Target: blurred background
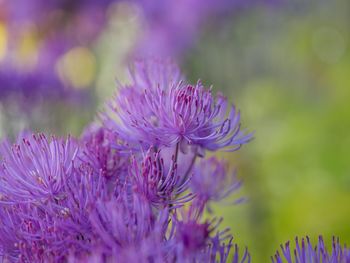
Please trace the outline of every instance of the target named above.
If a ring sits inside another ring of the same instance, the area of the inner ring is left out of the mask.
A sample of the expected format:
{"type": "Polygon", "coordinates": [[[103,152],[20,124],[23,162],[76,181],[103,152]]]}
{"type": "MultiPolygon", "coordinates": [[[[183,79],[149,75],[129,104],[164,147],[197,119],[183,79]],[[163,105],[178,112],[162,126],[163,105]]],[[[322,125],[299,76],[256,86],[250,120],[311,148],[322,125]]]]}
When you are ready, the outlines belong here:
{"type": "Polygon", "coordinates": [[[123,82],[127,79],[126,69],[132,58],[147,55],[171,56],[179,62],[184,73],[190,81],[195,82],[200,78],[206,85],[213,85],[215,90],[222,91],[240,108],[243,118],[243,125],[255,133],[255,139],[235,154],[220,154],[231,161],[244,183],[241,193],[248,201],[234,207],[222,205],[215,207],[215,212],[225,217],[224,224],[231,227],[236,241],[243,247],[248,246],[254,262],[268,262],[280,244],[299,236],[309,235],[314,241],[321,233],[329,243],[333,235],[339,236],[343,243],[350,244],[350,32],[350,2],[345,0],[271,1],[206,0],[206,7],[197,0],[161,1],[78,0],[74,1],[16,0],[10,1],[0,0],[0,137],[14,137],[22,130],[41,131],[64,135],[69,133],[78,136],[86,125],[93,120],[105,101],[115,91],[116,79],[123,82]]]}

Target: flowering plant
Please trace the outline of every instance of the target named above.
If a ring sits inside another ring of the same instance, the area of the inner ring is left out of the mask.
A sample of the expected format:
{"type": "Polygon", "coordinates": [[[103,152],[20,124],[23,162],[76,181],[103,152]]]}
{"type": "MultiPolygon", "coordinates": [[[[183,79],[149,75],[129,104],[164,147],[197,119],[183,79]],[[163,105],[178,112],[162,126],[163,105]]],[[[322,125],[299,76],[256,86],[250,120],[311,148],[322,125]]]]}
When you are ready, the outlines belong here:
{"type": "MultiPolygon", "coordinates": [[[[228,229],[220,229],[222,219],[212,215],[211,203],[223,200],[239,189],[241,184],[234,173],[229,172],[227,163],[214,157],[206,158],[206,151],[235,151],[251,140],[252,134],[241,129],[239,112],[220,94],[216,95],[199,82],[193,86],[182,80],[177,66],[167,61],[138,61],[131,73],[131,84],[120,86],[115,97],[107,104],[106,109],[101,115],[101,124],[94,123],[87,127],[81,138],[49,138],[44,135],[24,135],[13,146],[6,140],[1,145],[0,194],[0,258],[2,262],[217,262],[245,263],[252,261],[247,249],[239,250],[228,229]]],[[[301,248],[298,243],[294,261],[290,254],[289,244],[282,248],[283,255],[288,262],[349,262],[349,250],[340,246],[338,241],[334,242],[332,255],[327,254],[322,239],[315,249],[303,240],[301,248]]],[[[272,262],[283,262],[278,251],[272,262]]]]}

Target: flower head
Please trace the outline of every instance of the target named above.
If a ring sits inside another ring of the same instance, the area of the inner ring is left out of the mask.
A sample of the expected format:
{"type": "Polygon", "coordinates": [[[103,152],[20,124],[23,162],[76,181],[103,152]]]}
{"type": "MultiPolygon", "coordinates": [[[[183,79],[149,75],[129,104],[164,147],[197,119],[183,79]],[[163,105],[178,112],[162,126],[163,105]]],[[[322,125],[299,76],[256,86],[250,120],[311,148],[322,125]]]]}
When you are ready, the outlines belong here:
{"type": "Polygon", "coordinates": [[[181,82],[176,83],[169,83],[167,88],[145,89],[142,93],[137,86],[126,86],[122,87],[118,97],[117,97],[107,105],[112,112],[104,114],[105,125],[116,132],[122,139],[136,145],[140,143],[145,147],[153,146],[160,147],[165,146],[169,147],[177,144],[182,143],[213,151],[224,149],[228,151],[233,151],[239,149],[241,145],[247,143],[251,138],[251,134],[245,134],[240,128],[240,114],[236,110],[234,106],[228,106],[227,100],[221,95],[213,96],[211,89],[205,89],[200,81],[195,85],[188,85],[181,82]]]}
{"type": "Polygon", "coordinates": [[[118,141],[118,137],[112,132],[94,123],[87,128],[84,132],[81,138],[81,143],[83,147],[81,158],[86,162],[90,164],[93,168],[95,173],[105,177],[111,180],[115,180],[117,176],[120,180],[125,175],[127,168],[126,162],[128,161],[129,155],[123,155],[112,146],[118,141]]]}
{"type": "Polygon", "coordinates": [[[218,202],[229,196],[240,188],[241,182],[237,180],[235,173],[229,173],[228,168],[228,163],[221,161],[214,157],[209,158],[201,160],[194,168],[194,174],[191,181],[190,185],[192,190],[196,196],[197,202],[201,203],[204,205],[210,202],[218,202]]]}
{"type": "Polygon", "coordinates": [[[90,219],[95,232],[103,248],[105,248],[105,253],[110,255],[113,251],[117,252],[123,249],[123,248],[137,245],[156,231],[157,216],[153,212],[148,202],[142,197],[138,195],[127,193],[119,195],[118,199],[112,198],[106,201],[98,200],[95,204],[95,206],[90,215],[90,219]]]}
{"type": "Polygon", "coordinates": [[[210,221],[200,222],[200,218],[196,218],[197,215],[191,214],[192,212],[190,208],[189,214],[184,213],[184,209],[181,214],[176,214],[172,221],[174,225],[174,236],[172,245],[171,250],[172,248],[173,257],[183,262],[203,262],[214,263],[218,262],[223,263],[227,262],[232,255],[232,263],[239,263],[250,262],[250,256],[246,248],[242,258],[239,254],[238,247],[239,246],[235,245],[235,250],[232,254],[233,239],[229,232],[228,228],[220,231],[219,229],[222,219],[217,219],[215,218],[210,221]]]}
{"type": "Polygon", "coordinates": [[[308,263],[312,262],[333,263],[346,263],[350,262],[350,249],[346,248],[346,246],[343,247],[340,243],[339,238],[333,238],[332,249],[328,251],[324,243],[322,236],[320,236],[318,242],[315,247],[312,245],[308,237],[302,238],[301,243],[297,237],[295,243],[296,247],[292,253],[289,240],[285,245],[281,245],[282,255],[278,250],[273,258],[272,256],[272,263],[280,263],[284,262],[291,263],[308,263]]]}
{"type": "Polygon", "coordinates": [[[182,195],[188,189],[190,180],[182,177],[177,170],[177,164],[173,156],[168,169],[165,169],[164,160],[160,155],[159,151],[155,152],[151,148],[145,156],[140,167],[139,168],[135,157],[133,158],[130,173],[134,180],[134,184],[135,190],[147,198],[151,204],[163,207],[168,207],[170,204],[172,209],[182,205],[190,201],[194,196],[190,193],[182,195]]]}
{"type": "MultiPolygon", "coordinates": [[[[7,258],[16,258],[26,262],[57,262],[65,259],[68,250],[77,255],[84,253],[90,248],[90,243],[92,238],[91,231],[91,225],[89,221],[89,210],[96,197],[100,196],[103,189],[102,183],[95,176],[91,168],[82,162],[77,169],[74,165],[70,170],[68,176],[64,176],[57,189],[46,182],[42,191],[35,189],[43,186],[40,184],[33,190],[34,186],[30,184],[31,181],[29,177],[27,186],[21,178],[11,178],[16,181],[23,183],[15,185],[16,192],[7,193],[3,197],[0,203],[0,216],[2,223],[0,230],[0,251],[3,256],[7,258]],[[17,192],[22,193],[29,200],[19,199],[17,192]],[[57,191],[47,193],[43,190],[54,189],[57,191]]],[[[38,164],[43,169],[48,168],[43,164],[38,164]]],[[[19,170],[18,174],[22,174],[19,170]]]]}
{"type": "Polygon", "coordinates": [[[2,197],[0,202],[19,202],[44,201],[50,199],[59,199],[65,180],[72,174],[73,166],[73,162],[79,150],[72,138],[64,140],[54,137],[47,139],[45,135],[41,134],[30,137],[23,138],[22,142],[11,147],[8,143],[4,143],[1,151],[3,160],[2,163],[2,168],[0,172],[0,193],[2,197]]]}

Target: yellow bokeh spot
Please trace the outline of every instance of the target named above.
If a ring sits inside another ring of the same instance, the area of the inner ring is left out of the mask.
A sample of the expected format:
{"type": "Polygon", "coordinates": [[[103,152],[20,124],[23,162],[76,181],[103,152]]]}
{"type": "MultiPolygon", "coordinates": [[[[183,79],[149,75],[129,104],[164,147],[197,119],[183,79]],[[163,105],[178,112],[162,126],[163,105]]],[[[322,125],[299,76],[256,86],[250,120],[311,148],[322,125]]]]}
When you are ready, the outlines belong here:
{"type": "Polygon", "coordinates": [[[33,25],[28,25],[24,27],[24,28],[19,37],[17,45],[15,52],[15,60],[17,65],[19,69],[26,70],[30,70],[34,68],[37,63],[39,54],[39,41],[37,32],[37,28],[33,25]]]}
{"type": "Polygon", "coordinates": [[[59,76],[62,81],[66,84],[72,86],[76,88],[84,88],[89,86],[94,80],[96,72],[96,60],[94,54],[88,49],[84,47],[75,47],[62,56],[58,61],[56,65],[56,69],[59,76]]]}
{"type": "Polygon", "coordinates": [[[7,41],[8,35],[7,30],[5,24],[0,22],[0,61],[5,57],[6,53],[7,45],[7,41]]]}

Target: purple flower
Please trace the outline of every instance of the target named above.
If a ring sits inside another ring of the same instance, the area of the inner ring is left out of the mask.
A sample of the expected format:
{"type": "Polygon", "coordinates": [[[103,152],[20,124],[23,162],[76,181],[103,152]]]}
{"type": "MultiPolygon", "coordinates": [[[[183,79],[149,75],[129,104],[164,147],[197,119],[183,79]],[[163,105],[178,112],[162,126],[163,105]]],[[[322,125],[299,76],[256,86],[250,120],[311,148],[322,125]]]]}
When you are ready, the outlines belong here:
{"type": "Polygon", "coordinates": [[[132,160],[132,165],[130,170],[130,174],[134,179],[134,190],[143,195],[151,204],[162,207],[170,207],[173,209],[190,201],[193,197],[192,193],[183,194],[188,188],[189,182],[190,180],[182,177],[177,170],[177,165],[174,155],[168,169],[165,168],[164,159],[160,157],[160,151],[156,152],[152,149],[150,149],[145,156],[141,164],[141,167],[138,166],[138,163],[135,157],[132,160]]]}
{"type": "Polygon", "coordinates": [[[222,19],[227,14],[232,14],[234,11],[239,10],[246,6],[250,6],[257,1],[247,0],[179,0],[175,2],[158,0],[153,1],[141,0],[136,0],[136,2],[141,8],[143,16],[143,31],[141,35],[137,46],[136,53],[148,56],[156,54],[163,57],[180,55],[194,44],[202,28],[211,18],[222,19]]]}
{"type": "Polygon", "coordinates": [[[129,247],[136,246],[153,234],[164,235],[162,225],[167,221],[159,222],[150,205],[143,197],[136,194],[128,193],[126,189],[126,193],[120,194],[118,198],[112,198],[108,200],[103,200],[99,199],[95,204],[90,215],[90,219],[95,232],[102,247],[107,255],[111,255],[129,247]]]}
{"type": "Polygon", "coordinates": [[[88,250],[91,237],[91,225],[89,221],[88,213],[92,203],[102,190],[102,181],[95,177],[90,166],[75,159],[79,152],[78,144],[71,138],[65,140],[53,137],[49,141],[42,133],[37,136],[26,137],[11,149],[8,142],[3,143],[1,150],[3,166],[0,176],[1,180],[0,193],[1,197],[0,204],[0,216],[2,223],[0,230],[0,251],[4,258],[16,258],[24,262],[41,262],[45,261],[56,262],[64,259],[68,250],[72,250],[78,255],[88,250]]]}
{"type": "Polygon", "coordinates": [[[211,89],[207,89],[199,82],[195,85],[188,85],[181,82],[177,83],[170,83],[167,88],[145,89],[142,93],[136,85],[126,86],[122,87],[117,97],[107,105],[112,113],[105,113],[103,117],[106,126],[116,132],[120,138],[135,145],[140,144],[147,148],[152,145],[159,147],[165,146],[170,147],[177,144],[184,145],[191,145],[196,146],[200,149],[205,149],[213,151],[224,149],[228,151],[235,151],[251,139],[251,134],[245,134],[240,128],[240,114],[233,105],[229,106],[226,99],[221,95],[213,96],[211,89]]]}
{"type": "Polygon", "coordinates": [[[127,247],[119,249],[118,252],[109,250],[107,254],[103,247],[95,246],[91,253],[81,256],[70,255],[68,262],[73,263],[81,263],[112,262],[117,262],[140,263],[159,263],[168,262],[164,245],[159,239],[156,235],[152,234],[147,238],[142,240],[137,244],[132,244],[127,247]]]}
{"type": "Polygon", "coordinates": [[[143,59],[135,60],[129,68],[129,74],[131,82],[128,86],[132,87],[136,90],[138,89],[141,94],[145,90],[156,90],[159,88],[163,90],[166,90],[173,85],[175,85],[180,82],[183,78],[180,70],[174,61],[170,59],[148,58],[150,59],[143,59]]]}
{"type": "Polygon", "coordinates": [[[227,262],[236,263],[250,263],[251,261],[251,257],[249,253],[247,247],[244,251],[243,255],[240,254],[238,245],[237,244],[233,244],[233,238],[231,237],[228,242],[223,242],[221,241],[219,236],[217,235],[211,239],[210,250],[209,248],[208,258],[210,258],[209,262],[214,263],[223,263],[227,262]],[[234,251],[232,254],[232,249],[234,246],[234,251]],[[232,258],[230,262],[229,258],[232,258]]]}
{"type": "Polygon", "coordinates": [[[1,152],[3,160],[2,168],[0,172],[0,190],[1,198],[0,202],[8,203],[21,202],[25,203],[28,202],[52,200],[60,199],[63,186],[65,181],[72,173],[73,165],[73,161],[78,152],[78,148],[74,141],[70,138],[63,140],[53,137],[49,140],[42,133],[31,137],[23,138],[22,142],[12,147],[8,143],[4,142],[1,152]]]}
{"type": "Polygon", "coordinates": [[[281,245],[281,249],[282,255],[278,250],[272,260],[273,263],[280,263],[284,262],[291,263],[309,263],[313,262],[332,263],[346,263],[350,262],[350,249],[346,248],[346,246],[343,247],[340,243],[339,238],[333,238],[332,249],[328,251],[324,243],[322,236],[320,236],[318,242],[314,248],[307,236],[306,239],[302,238],[301,243],[297,237],[295,241],[296,247],[292,253],[290,246],[290,242],[288,242],[284,245],[285,246],[281,245]]]}
{"type": "MultiPolygon", "coordinates": [[[[26,262],[59,262],[65,259],[68,252],[78,256],[91,251],[91,242],[94,238],[91,223],[89,219],[90,210],[95,202],[96,198],[103,198],[107,195],[106,186],[102,176],[98,177],[93,172],[91,167],[84,163],[80,163],[78,167],[72,166],[68,176],[64,178],[61,183],[59,192],[55,193],[53,197],[49,196],[48,198],[37,196],[27,200],[19,200],[17,196],[13,195],[5,195],[0,203],[0,217],[2,221],[2,225],[0,228],[1,239],[0,237],[0,254],[7,258],[11,258],[26,262]]],[[[48,159],[45,161],[55,163],[55,160],[48,159]]],[[[45,164],[41,165],[45,170],[45,164]]],[[[15,189],[18,191],[22,189],[15,189]]]]}
{"type": "Polygon", "coordinates": [[[112,147],[119,139],[115,134],[108,130],[94,123],[85,129],[81,138],[81,142],[83,146],[81,157],[83,161],[89,163],[93,168],[95,173],[107,178],[108,179],[111,180],[119,181],[120,184],[123,184],[125,176],[127,172],[127,164],[129,155],[123,155],[118,151],[112,147]]]}
{"type": "Polygon", "coordinates": [[[228,168],[228,162],[221,161],[214,157],[210,157],[212,158],[202,160],[195,166],[194,170],[194,174],[191,180],[191,188],[194,194],[196,194],[196,201],[200,204],[206,205],[209,202],[218,202],[226,198],[239,189],[242,183],[236,179],[236,173],[229,173],[228,168]]]}
{"type": "Polygon", "coordinates": [[[64,240],[63,233],[55,230],[54,218],[45,214],[41,209],[30,204],[20,204],[12,206],[5,206],[1,204],[0,207],[0,215],[2,224],[0,230],[0,252],[3,257],[10,260],[10,262],[34,262],[32,261],[41,262],[45,259],[51,261],[61,259],[62,255],[57,254],[58,251],[56,245],[55,240],[64,240]]]}
{"type": "Polygon", "coordinates": [[[223,219],[214,219],[210,221],[200,222],[200,216],[193,211],[197,209],[191,207],[187,212],[184,210],[174,216],[172,222],[174,225],[174,234],[172,241],[171,240],[173,257],[180,262],[203,262],[214,263],[219,262],[221,263],[228,262],[229,258],[232,257],[232,263],[245,262],[250,262],[250,255],[246,249],[242,257],[239,254],[238,247],[236,244],[233,255],[231,250],[233,238],[229,233],[229,229],[227,228],[221,231],[218,229],[223,219]]]}
{"type": "Polygon", "coordinates": [[[232,252],[232,236],[228,233],[229,229],[218,230],[222,219],[203,219],[204,207],[207,202],[221,200],[240,187],[233,177],[227,177],[226,165],[212,158],[195,165],[196,158],[206,149],[215,150],[222,148],[233,150],[249,140],[250,135],[243,135],[239,127],[239,119],[234,112],[226,116],[226,100],[219,96],[215,98],[199,82],[196,86],[186,85],[179,81],[179,73],[176,67],[156,61],[136,64],[132,76],[133,85],[122,88],[121,101],[125,107],[117,111],[120,123],[107,114],[105,123],[109,128],[93,124],[88,127],[79,140],[53,137],[48,139],[42,134],[32,136],[25,134],[12,148],[7,140],[1,145],[0,194],[0,259],[4,261],[25,262],[160,262],[227,262],[232,255],[232,263],[251,262],[247,249],[241,258],[236,245],[232,252]],[[196,192],[197,197],[190,192],[190,185],[196,192]],[[146,125],[139,125],[142,120],[146,125]]]}
{"type": "Polygon", "coordinates": [[[42,33],[49,34],[53,32],[64,32],[67,36],[67,42],[74,40],[82,43],[93,40],[106,22],[106,15],[105,13],[110,4],[117,0],[103,0],[98,2],[90,0],[78,0],[73,2],[56,0],[49,1],[41,0],[34,0],[29,3],[24,3],[19,0],[14,0],[9,2],[1,2],[0,6],[8,25],[12,29],[17,29],[29,24],[33,24],[41,29],[42,33]],[[67,23],[67,19],[69,19],[69,23],[67,23]]]}

